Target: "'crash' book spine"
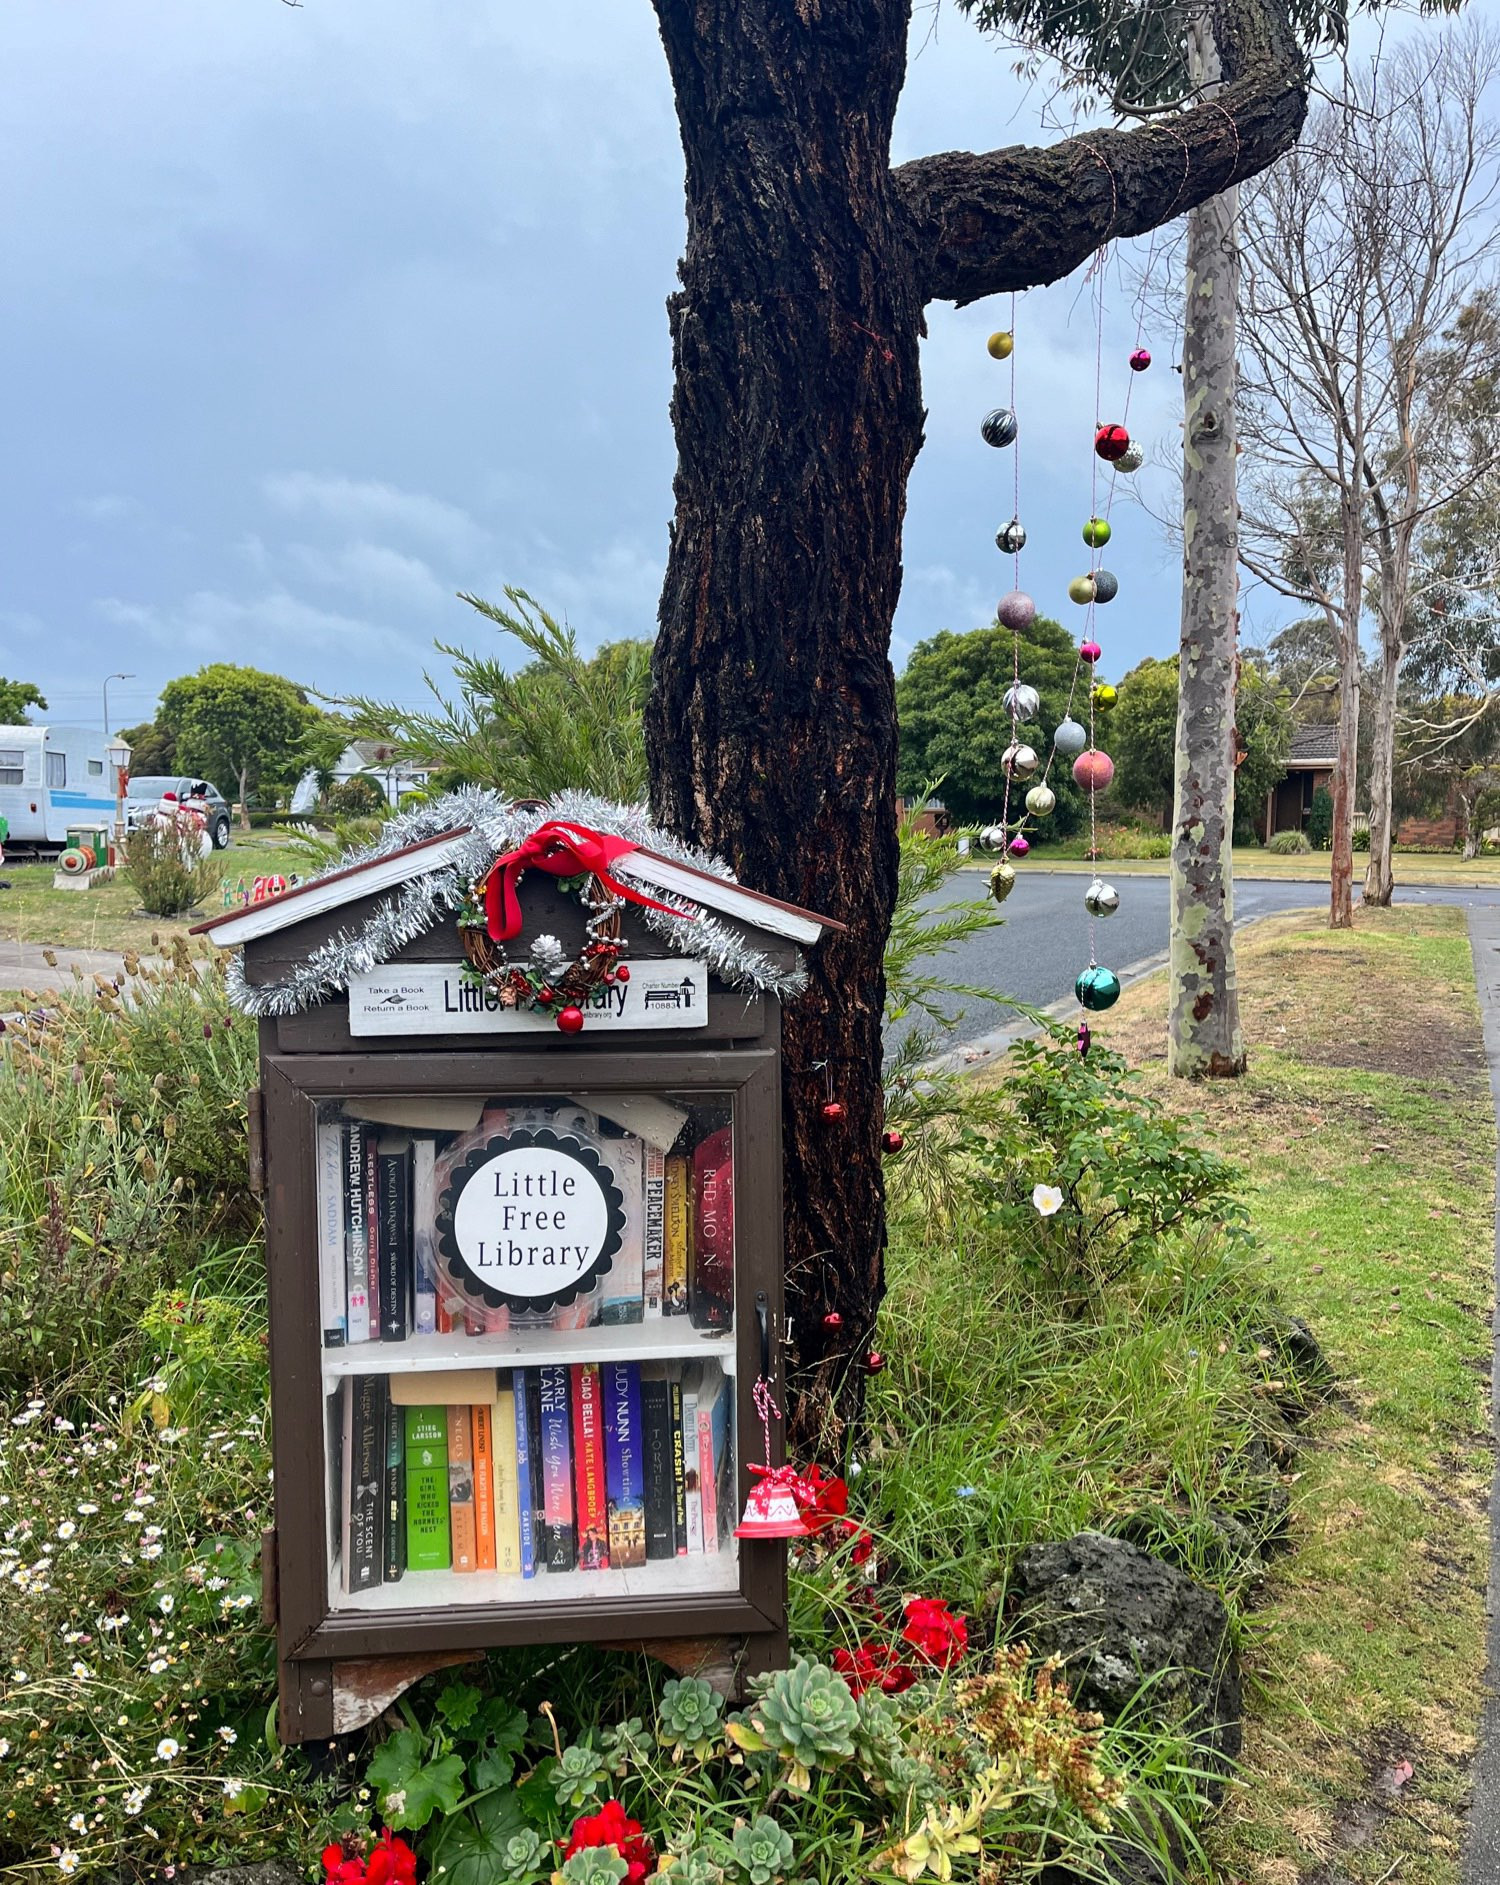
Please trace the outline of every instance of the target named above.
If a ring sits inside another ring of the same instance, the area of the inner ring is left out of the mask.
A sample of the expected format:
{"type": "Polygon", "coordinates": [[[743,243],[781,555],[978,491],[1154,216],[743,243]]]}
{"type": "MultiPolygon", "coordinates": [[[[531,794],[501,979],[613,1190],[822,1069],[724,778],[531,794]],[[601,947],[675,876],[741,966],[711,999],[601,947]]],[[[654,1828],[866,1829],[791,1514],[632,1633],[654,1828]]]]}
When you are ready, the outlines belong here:
{"type": "Polygon", "coordinates": [[[381,1341],[404,1342],[408,1334],[408,1295],[412,1256],[411,1211],[411,1141],[405,1134],[382,1134],[375,1147],[378,1208],[377,1225],[379,1265],[381,1341]]]}
{"type": "Polygon", "coordinates": [[[612,1569],[633,1568],[644,1564],[647,1556],[647,1528],[645,1498],[645,1439],[643,1426],[641,1370],[638,1363],[611,1361],[601,1365],[601,1385],[603,1390],[609,1561],[612,1569]]]}
{"type": "Polygon", "coordinates": [[[321,1120],[317,1127],[317,1179],[320,1293],[324,1346],[343,1346],[347,1339],[347,1285],[345,1273],[346,1245],[344,1226],[345,1182],[343,1172],[343,1129],[338,1119],[321,1120]]]}
{"type": "Polygon", "coordinates": [[[685,1413],[683,1385],[680,1373],[674,1370],[669,1373],[668,1386],[673,1489],[673,1530],[675,1554],[680,1557],[688,1553],[688,1529],[686,1489],[685,1413]]]}
{"type": "Polygon", "coordinates": [[[574,1519],[569,1377],[566,1365],[545,1365],[537,1368],[540,1428],[540,1453],[543,1477],[545,1536],[545,1565],[549,1572],[572,1571],[576,1563],[576,1535],[574,1519]]]}
{"type": "Polygon", "coordinates": [[[371,1338],[369,1294],[368,1241],[366,1219],[367,1188],[365,1167],[366,1137],[363,1125],[356,1120],[343,1125],[345,1261],[349,1344],[368,1342],[371,1338]]]}
{"type": "Polygon", "coordinates": [[[574,1364],[571,1369],[572,1414],[578,1566],[582,1570],[602,1570],[610,1567],[602,1402],[599,1364],[593,1363],[574,1364]]]}

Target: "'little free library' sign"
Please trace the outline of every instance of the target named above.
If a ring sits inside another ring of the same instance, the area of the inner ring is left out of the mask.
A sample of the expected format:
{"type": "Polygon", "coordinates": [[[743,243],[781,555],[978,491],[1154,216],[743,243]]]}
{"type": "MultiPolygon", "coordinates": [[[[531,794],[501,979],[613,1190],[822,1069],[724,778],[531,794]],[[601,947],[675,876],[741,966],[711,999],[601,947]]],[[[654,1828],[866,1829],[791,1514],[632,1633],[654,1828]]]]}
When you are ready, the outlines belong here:
{"type": "Polygon", "coordinates": [[[517,1128],[478,1145],[455,1171],[440,1201],[436,1227],[439,1252],[449,1274],[471,1297],[481,1297],[489,1306],[541,1311],[569,1304],[608,1272],[621,1243],[624,1224],[623,1195],[614,1173],[592,1146],[545,1128],[517,1128]]]}
{"type": "MultiPolygon", "coordinates": [[[[350,1033],[355,1036],[455,1033],[556,1033],[556,1017],[546,1010],[502,1006],[497,989],[474,981],[459,964],[397,963],[352,977],[348,989],[350,1033]]],[[[600,1031],[690,1029],[708,1025],[708,971],[702,960],[674,959],[630,960],[630,980],[599,985],[581,1001],[590,1035],[600,1031]]]]}

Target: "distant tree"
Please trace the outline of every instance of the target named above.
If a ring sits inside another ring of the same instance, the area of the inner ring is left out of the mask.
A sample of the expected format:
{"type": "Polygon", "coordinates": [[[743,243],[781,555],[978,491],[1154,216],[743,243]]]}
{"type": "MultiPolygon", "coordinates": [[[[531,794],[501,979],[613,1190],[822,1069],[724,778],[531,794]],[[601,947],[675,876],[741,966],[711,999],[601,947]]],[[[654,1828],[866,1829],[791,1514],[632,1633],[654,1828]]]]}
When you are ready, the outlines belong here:
{"type": "Polygon", "coordinates": [[[647,785],[643,714],[650,677],[651,642],[628,639],[602,646],[591,658],[580,651],[574,630],[555,619],[524,590],[507,587],[506,608],[467,594],[461,598],[521,645],[533,658],[513,673],[498,660],[439,642],[437,650],[452,661],[460,699],[450,702],[430,675],[424,677],[436,703],[436,712],[413,711],[363,696],[346,700],[356,734],[388,741],[399,756],[422,761],[451,779],[496,787],[515,797],[547,800],[565,789],[585,789],[628,802],[644,800],[647,785]]]}
{"type": "Polygon", "coordinates": [[[1452,695],[1436,703],[1425,703],[1418,713],[1402,723],[1397,772],[1406,780],[1411,809],[1433,817],[1451,808],[1458,818],[1457,838],[1465,860],[1477,856],[1483,827],[1500,812],[1500,695],[1492,692],[1477,697],[1452,695]]]}
{"type": "Polygon", "coordinates": [[[1331,845],[1333,825],[1333,799],[1326,787],[1320,786],[1313,793],[1309,811],[1306,833],[1310,845],[1316,850],[1326,849],[1331,845]]]}
{"type": "Polygon", "coordinates": [[[46,711],[47,702],[34,683],[15,681],[0,677],[0,725],[22,725],[28,723],[28,709],[33,706],[46,711]]]}
{"type": "Polygon", "coordinates": [[[173,774],[177,768],[175,735],[157,721],[148,721],[124,730],[121,736],[131,747],[130,771],[136,777],[173,774]]]}
{"type": "MultiPolygon", "coordinates": [[[[943,779],[938,794],[954,818],[967,823],[996,817],[1005,796],[1002,756],[1011,739],[1011,717],[1004,698],[1015,672],[1011,632],[997,625],[964,633],[944,631],[917,645],[895,687],[899,732],[898,793],[913,799],[934,779],[943,779]]],[[[1032,745],[1045,765],[1053,730],[1065,714],[1078,665],[1075,639],[1057,622],[1039,616],[1021,637],[1020,677],[1040,695],[1039,720],[1021,727],[1021,740],[1032,745]]],[[[1067,765],[1053,764],[1048,782],[1058,797],[1054,812],[1036,824],[1034,837],[1067,836],[1081,825],[1084,801],[1067,765]]],[[[1087,721],[1087,700],[1074,698],[1073,716],[1087,721]]]]}
{"type": "Polygon", "coordinates": [[[329,810],[338,817],[365,817],[386,813],[389,808],[386,792],[378,779],[368,772],[360,772],[332,785],[326,795],[329,810]]]}
{"type": "Polygon", "coordinates": [[[283,677],[228,663],[214,663],[166,685],[157,718],[175,739],[178,768],[212,778],[228,796],[238,798],[248,827],[248,800],[252,788],[284,777],[294,756],[319,716],[302,689],[283,677]]]}

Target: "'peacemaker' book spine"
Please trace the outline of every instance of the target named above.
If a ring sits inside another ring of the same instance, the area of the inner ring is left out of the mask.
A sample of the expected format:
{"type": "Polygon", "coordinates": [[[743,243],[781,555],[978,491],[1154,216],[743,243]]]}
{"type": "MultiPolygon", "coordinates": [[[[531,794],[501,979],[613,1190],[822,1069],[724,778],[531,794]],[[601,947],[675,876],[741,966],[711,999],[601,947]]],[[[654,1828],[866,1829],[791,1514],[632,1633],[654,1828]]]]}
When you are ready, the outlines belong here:
{"type": "Polygon", "coordinates": [[[345,1271],[343,1128],[337,1119],[319,1121],[317,1128],[317,1180],[320,1290],[324,1347],[344,1346],[347,1338],[347,1287],[345,1271]]]}
{"type": "Polygon", "coordinates": [[[346,1284],[349,1344],[362,1343],[371,1340],[369,1305],[368,1245],[366,1225],[365,1131],[360,1121],[345,1122],[342,1129],[345,1184],[344,1220],[346,1244],[346,1284]]]}
{"type": "Polygon", "coordinates": [[[675,1556],[674,1506],[675,1496],[669,1381],[664,1363],[645,1363],[641,1369],[641,1409],[644,1444],[644,1491],[646,1534],[646,1556],[648,1560],[669,1559],[675,1556]]]}
{"type": "Polygon", "coordinates": [[[377,1239],[379,1260],[380,1340],[387,1342],[405,1342],[408,1333],[407,1300],[412,1258],[411,1214],[411,1140],[404,1134],[385,1134],[378,1140],[376,1152],[378,1214],[377,1239]]]}
{"type": "Polygon", "coordinates": [[[574,1570],[576,1559],[576,1537],[574,1518],[568,1368],[562,1364],[538,1367],[540,1424],[546,1548],[545,1563],[549,1572],[574,1570]]]}
{"type": "Polygon", "coordinates": [[[665,1155],[659,1147],[646,1143],[643,1148],[643,1200],[644,1212],[643,1287],[643,1312],[646,1319],[659,1318],[663,1311],[665,1244],[665,1155]]]}
{"type": "Polygon", "coordinates": [[[384,1514],[384,1582],[399,1582],[405,1573],[407,1558],[407,1536],[405,1502],[405,1450],[401,1410],[391,1403],[388,1377],[384,1382],[385,1455],[384,1514]]]}

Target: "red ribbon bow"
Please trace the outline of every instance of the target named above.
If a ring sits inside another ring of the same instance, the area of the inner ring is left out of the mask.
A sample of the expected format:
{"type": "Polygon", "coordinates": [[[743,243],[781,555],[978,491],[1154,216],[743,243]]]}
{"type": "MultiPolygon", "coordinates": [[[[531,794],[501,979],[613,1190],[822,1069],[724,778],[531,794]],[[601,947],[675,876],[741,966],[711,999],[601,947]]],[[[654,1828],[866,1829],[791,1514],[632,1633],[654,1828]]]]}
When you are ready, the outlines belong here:
{"type": "Polygon", "coordinates": [[[520,876],[527,868],[537,868],[560,877],[594,873],[608,892],[627,901],[673,915],[685,915],[694,920],[691,913],[674,910],[613,877],[609,868],[617,859],[639,848],[633,842],[579,825],[550,820],[537,828],[517,849],[495,860],[484,885],[487,932],[494,941],[507,941],[520,934],[522,919],[517,889],[520,876]]]}

